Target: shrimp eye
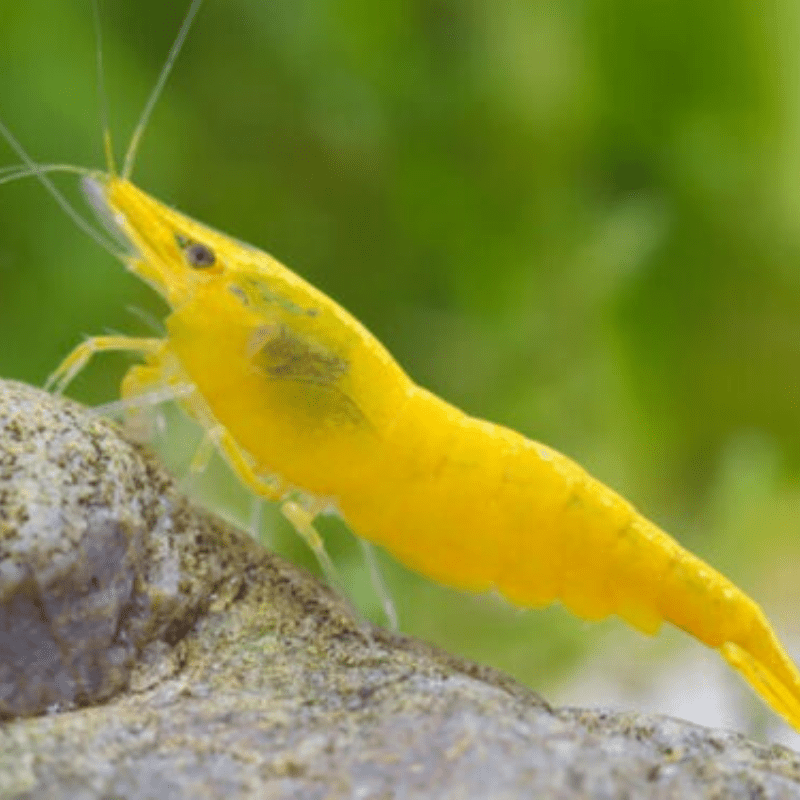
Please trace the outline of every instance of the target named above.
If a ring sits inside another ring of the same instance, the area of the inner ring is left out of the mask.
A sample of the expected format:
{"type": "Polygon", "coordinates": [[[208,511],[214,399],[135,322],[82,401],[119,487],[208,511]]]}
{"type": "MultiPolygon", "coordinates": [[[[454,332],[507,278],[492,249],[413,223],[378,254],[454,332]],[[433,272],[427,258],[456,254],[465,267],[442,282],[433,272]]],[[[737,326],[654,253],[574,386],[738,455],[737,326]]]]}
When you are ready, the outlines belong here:
{"type": "Polygon", "coordinates": [[[186,258],[190,266],[197,268],[205,268],[213,266],[215,262],[215,254],[208,246],[196,242],[189,245],[185,250],[186,258]]]}
{"type": "Polygon", "coordinates": [[[216,263],[216,258],[213,250],[207,246],[199,242],[193,241],[181,235],[176,235],[176,240],[179,247],[183,250],[186,260],[191,267],[201,269],[211,267],[216,263]]]}

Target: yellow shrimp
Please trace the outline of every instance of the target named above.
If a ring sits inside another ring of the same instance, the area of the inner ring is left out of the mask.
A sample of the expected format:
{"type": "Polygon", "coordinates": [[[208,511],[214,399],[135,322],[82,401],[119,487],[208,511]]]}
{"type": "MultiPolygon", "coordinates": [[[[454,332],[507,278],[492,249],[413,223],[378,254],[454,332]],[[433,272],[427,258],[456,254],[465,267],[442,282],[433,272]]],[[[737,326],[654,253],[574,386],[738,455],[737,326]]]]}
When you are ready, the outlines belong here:
{"type": "Polygon", "coordinates": [[[164,338],[96,337],[78,346],[51,378],[62,388],[97,351],[126,350],[141,353],[144,362],[127,371],[120,392],[126,399],[154,390],[173,390],[183,408],[199,422],[244,483],[258,495],[281,504],[285,514],[313,542],[313,515],[334,507],[357,535],[381,546],[414,569],[443,584],[473,591],[497,590],[517,606],[540,607],[558,599],[579,617],[595,621],[615,613],[635,628],[653,635],[666,620],[718,651],[789,724],[800,731],[800,676],[758,605],[722,575],[682,547],[620,497],[565,456],[510,429],[471,417],[413,382],[382,345],[345,309],[266,253],[205,226],[155,200],[130,182],[133,145],[122,174],[92,172],[83,177],[85,192],[105,223],[130,246],[123,264],[159,292],[171,307],[164,338]]]}

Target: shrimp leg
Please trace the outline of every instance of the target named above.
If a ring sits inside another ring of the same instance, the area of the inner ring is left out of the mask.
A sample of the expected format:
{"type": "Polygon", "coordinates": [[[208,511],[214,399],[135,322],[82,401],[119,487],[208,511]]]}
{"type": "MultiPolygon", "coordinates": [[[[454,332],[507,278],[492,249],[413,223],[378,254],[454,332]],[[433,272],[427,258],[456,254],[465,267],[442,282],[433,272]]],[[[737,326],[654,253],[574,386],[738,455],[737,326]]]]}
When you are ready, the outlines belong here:
{"type": "Polygon", "coordinates": [[[57,394],[61,394],[74,377],[86,366],[88,362],[96,353],[108,351],[128,351],[146,354],[154,354],[165,345],[162,339],[116,335],[91,337],[80,344],[65,358],[54,372],[50,375],[45,384],[45,390],[52,390],[57,394]]]}
{"type": "Polygon", "coordinates": [[[314,519],[322,508],[322,503],[312,502],[309,510],[294,500],[286,499],[291,489],[281,480],[267,480],[257,474],[253,467],[249,456],[223,426],[218,424],[207,429],[197,454],[203,452],[205,443],[210,442],[218,448],[241,481],[246,485],[258,496],[273,502],[280,503],[280,508],[283,515],[314,554],[329,583],[343,589],[343,583],[337,570],[325,548],[324,542],[313,524],[314,519]]]}

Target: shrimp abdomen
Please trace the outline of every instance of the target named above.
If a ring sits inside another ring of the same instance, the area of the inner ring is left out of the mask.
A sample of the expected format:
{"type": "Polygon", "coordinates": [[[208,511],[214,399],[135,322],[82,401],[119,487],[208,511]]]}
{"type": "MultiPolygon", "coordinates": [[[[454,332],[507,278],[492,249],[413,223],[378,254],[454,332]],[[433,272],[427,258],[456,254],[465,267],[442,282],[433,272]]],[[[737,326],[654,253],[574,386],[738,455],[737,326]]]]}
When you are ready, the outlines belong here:
{"type": "Polygon", "coordinates": [[[410,566],[444,584],[471,590],[495,589],[520,607],[537,607],[559,600],[577,616],[594,621],[615,613],[643,633],[654,634],[666,620],[719,652],[777,712],[800,730],[800,676],[757,604],[726,578],[641,515],[629,503],[564,456],[509,429],[474,419],[425,391],[417,388],[384,444],[387,457],[380,466],[385,492],[376,493],[374,486],[357,497],[340,498],[342,512],[357,533],[387,548],[410,566]]]}

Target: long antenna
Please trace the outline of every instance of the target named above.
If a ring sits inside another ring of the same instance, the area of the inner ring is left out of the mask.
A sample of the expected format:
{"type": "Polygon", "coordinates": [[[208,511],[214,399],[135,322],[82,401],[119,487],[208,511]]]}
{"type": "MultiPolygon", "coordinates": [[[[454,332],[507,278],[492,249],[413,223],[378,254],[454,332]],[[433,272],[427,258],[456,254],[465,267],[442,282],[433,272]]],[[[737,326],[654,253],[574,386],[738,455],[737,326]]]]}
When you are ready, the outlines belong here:
{"type": "Polygon", "coordinates": [[[32,175],[36,177],[72,221],[106,251],[123,263],[126,263],[126,256],[108,243],[74,208],[60,191],[56,187],[45,173],[47,171],[72,171],[87,175],[90,171],[70,167],[66,165],[51,165],[41,166],[36,163],[0,119],[0,134],[23,162],[26,168],[18,173],[10,172],[4,173],[2,182],[32,175]]]}
{"type": "Polygon", "coordinates": [[[116,176],[116,168],[109,119],[107,94],[105,90],[102,38],[102,26],[100,6],[100,0],[92,0],[92,7],[94,19],[96,47],[96,67],[97,73],[96,82],[98,95],[99,111],[105,160],[108,173],[116,176]]]}
{"type": "MultiPolygon", "coordinates": [[[[0,185],[16,181],[28,177],[36,177],[41,174],[57,172],[63,172],[76,174],[86,177],[91,174],[91,170],[73,165],[69,164],[52,164],[34,163],[34,167],[30,168],[25,164],[15,164],[0,168],[0,185]]],[[[0,136],[6,136],[7,130],[0,132],[0,136]]]]}
{"type": "Polygon", "coordinates": [[[149,121],[151,114],[183,45],[194,18],[203,0],[193,0],[155,85],[149,97],[133,134],[127,151],[125,155],[121,176],[122,180],[128,180],[132,172],[141,137],[149,121]]]}

